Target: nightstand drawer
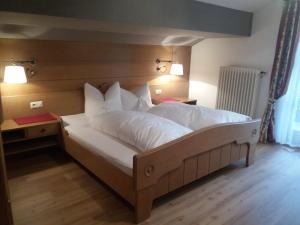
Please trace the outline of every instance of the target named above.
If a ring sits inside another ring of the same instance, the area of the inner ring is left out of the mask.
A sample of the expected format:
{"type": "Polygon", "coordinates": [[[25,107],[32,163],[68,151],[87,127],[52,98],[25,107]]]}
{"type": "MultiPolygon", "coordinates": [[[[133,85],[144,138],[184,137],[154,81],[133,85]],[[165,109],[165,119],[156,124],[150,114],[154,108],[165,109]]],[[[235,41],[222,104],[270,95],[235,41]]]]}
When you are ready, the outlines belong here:
{"type": "Polygon", "coordinates": [[[31,127],[27,128],[27,138],[31,138],[43,136],[54,135],[58,133],[58,124],[46,124],[48,125],[43,125],[31,127]]]}

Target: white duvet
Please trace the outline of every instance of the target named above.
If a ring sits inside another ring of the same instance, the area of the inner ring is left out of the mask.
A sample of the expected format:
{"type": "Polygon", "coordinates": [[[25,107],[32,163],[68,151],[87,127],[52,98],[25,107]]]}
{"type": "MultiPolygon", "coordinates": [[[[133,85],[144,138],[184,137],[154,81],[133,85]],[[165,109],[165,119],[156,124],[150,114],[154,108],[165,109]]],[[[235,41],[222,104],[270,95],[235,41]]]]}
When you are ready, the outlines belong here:
{"type": "Polygon", "coordinates": [[[193,131],[188,128],[174,122],[170,120],[145,112],[129,111],[113,111],[115,112],[110,112],[99,115],[90,119],[90,123],[92,127],[119,139],[138,148],[139,150],[144,151],[155,148],[161,145],[176,139],[189,133],[193,131]]]}
{"type": "Polygon", "coordinates": [[[211,109],[206,107],[201,106],[197,106],[180,103],[175,103],[162,103],[149,109],[147,112],[165,118],[169,119],[181,125],[189,128],[193,130],[198,130],[202,128],[207,127],[218,124],[226,123],[239,122],[243,122],[251,120],[251,117],[240,114],[233,112],[222,110],[211,109]]]}

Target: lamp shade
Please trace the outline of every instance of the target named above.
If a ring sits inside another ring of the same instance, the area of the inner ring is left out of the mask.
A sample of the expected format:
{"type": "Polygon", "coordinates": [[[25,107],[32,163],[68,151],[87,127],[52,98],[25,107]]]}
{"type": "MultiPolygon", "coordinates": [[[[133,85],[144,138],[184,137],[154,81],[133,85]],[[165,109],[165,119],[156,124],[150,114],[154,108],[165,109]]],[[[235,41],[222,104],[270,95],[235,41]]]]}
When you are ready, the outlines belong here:
{"type": "Polygon", "coordinates": [[[4,76],[4,83],[14,84],[18,84],[27,83],[27,79],[24,67],[22,66],[17,66],[13,65],[11,66],[7,66],[5,67],[4,76]]]}
{"type": "Polygon", "coordinates": [[[181,64],[173,64],[171,65],[170,74],[173,75],[183,75],[183,65],[181,64]]]}

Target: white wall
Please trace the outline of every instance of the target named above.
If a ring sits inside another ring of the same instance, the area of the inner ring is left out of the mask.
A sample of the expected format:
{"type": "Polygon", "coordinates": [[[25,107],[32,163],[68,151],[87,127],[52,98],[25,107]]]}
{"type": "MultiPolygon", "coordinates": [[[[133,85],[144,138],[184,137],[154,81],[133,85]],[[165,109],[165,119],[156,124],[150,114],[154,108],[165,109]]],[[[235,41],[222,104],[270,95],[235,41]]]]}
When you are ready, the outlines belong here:
{"type": "Polygon", "coordinates": [[[261,80],[261,89],[259,95],[259,99],[256,116],[260,117],[262,116],[267,102],[269,83],[275,52],[276,44],[283,4],[281,0],[273,0],[263,7],[262,7],[254,13],[252,33],[252,37],[242,38],[234,38],[208,39],[203,41],[192,47],[190,86],[190,97],[198,99],[198,104],[210,107],[215,107],[219,72],[220,66],[226,66],[233,65],[257,68],[267,72],[267,75],[261,80]]]}

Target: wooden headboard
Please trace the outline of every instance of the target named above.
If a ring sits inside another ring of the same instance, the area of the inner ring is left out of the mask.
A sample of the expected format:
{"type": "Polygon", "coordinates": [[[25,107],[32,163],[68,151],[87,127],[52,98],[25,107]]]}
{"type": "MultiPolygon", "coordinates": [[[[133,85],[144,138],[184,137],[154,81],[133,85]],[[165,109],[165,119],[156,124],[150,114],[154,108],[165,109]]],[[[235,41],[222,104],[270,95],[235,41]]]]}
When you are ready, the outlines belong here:
{"type": "MultiPolygon", "coordinates": [[[[191,47],[174,47],[173,52],[173,60],[183,64],[184,68],[184,76],[167,78],[172,80],[166,81],[162,74],[156,71],[156,58],[172,60],[172,47],[144,45],[135,45],[93,42],[26,40],[0,39],[0,61],[12,59],[19,60],[37,59],[37,64],[33,67],[29,67],[36,72],[32,77],[29,77],[29,83],[19,85],[1,84],[1,93],[3,113],[4,119],[21,116],[37,114],[50,111],[61,115],[74,114],[83,112],[83,83],[88,82],[96,86],[105,82],[110,83],[116,81],[120,81],[121,86],[130,89],[148,82],[153,96],[155,89],[162,89],[163,92],[161,96],[173,96],[184,97],[188,95],[190,61],[191,53],[191,47]],[[44,107],[39,109],[30,109],[30,101],[43,100],[44,107]]],[[[0,68],[2,78],[5,64],[1,63],[0,68]]]]}

